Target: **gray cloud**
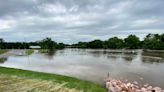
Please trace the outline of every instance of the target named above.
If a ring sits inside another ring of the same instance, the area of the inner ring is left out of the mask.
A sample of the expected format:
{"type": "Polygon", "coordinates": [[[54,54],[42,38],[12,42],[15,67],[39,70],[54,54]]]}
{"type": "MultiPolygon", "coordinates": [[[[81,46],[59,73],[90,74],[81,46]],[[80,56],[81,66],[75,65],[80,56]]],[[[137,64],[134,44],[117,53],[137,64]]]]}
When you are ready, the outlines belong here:
{"type": "Polygon", "coordinates": [[[135,34],[142,39],[146,34],[151,33],[164,33],[164,9],[163,3],[164,5],[164,0],[0,0],[0,38],[4,38],[7,41],[33,41],[42,39],[45,37],[52,37],[56,42],[74,43],[80,41],[89,41],[95,39],[100,39],[104,40],[110,38],[108,37],[117,36],[123,38],[130,34],[135,34]]]}

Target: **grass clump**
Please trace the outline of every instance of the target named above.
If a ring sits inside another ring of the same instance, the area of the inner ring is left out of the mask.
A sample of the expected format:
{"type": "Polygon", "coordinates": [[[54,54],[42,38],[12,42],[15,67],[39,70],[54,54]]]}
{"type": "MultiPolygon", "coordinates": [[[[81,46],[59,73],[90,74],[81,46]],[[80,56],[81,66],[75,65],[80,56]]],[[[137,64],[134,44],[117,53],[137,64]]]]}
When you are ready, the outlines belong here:
{"type": "Polygon", "coordinates": [[[2,54],[8,52],[10,50],[4,49],[0,49],[0,54],[2,54]]]}
{"type": "Polygon", "coordinates": [[[30,50],[26,50],[25,53],[26,55],[30,55],[35,52],[34,51],[33,49],[28,49],[30,50]]]}
{"type": "Polygon", "coordinates": [[[47,53],[49,51],[46,49],[40,49],[39,52],[42,53],[47,53]]]}

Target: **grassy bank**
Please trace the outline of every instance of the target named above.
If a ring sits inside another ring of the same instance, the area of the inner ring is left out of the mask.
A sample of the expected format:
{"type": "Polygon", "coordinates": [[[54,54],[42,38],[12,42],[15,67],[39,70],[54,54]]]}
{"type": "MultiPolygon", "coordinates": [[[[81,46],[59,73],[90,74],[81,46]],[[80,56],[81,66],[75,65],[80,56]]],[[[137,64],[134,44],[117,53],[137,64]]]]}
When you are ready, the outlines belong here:
{"type": "MultiPolygon", "coordinates": [[[[105,92],[105,89],[103,88],[99,85],[95,83],[90,82],[81,80],[75,78],[69,77],[58,75],[45,73],[29,71],[17,69],[8,68],[0,67],[0,83],[1,81],[0,86],[0,90],[2,90],[6,89],[7,92],[7,87],[12,87],[12,81],[9,81],[9,84],[8,84],[5,81],[5,78],[8,82],[8,80],[13,80],[13,84],[16,84],[17,82],[17,78],[19,80],[25,80],[22,82],[26,82],[27,80],[27,83],[23,83],[22,86],[22,90],[24,88],[25,91],[35,92],[39,90],[45,92],[49,92],[51,90],[53,90],[53,92],[105,92]],[[27,84],[29,84],[30,84],[31,83],[31,84],[36,83],[36,87],[32,87],[27,89],[25,89],[27,84]],[[33,81],[32,82],[28,83],[28,81],[33,81]],[[2,83],[4,82],[5,83],[7,84],[4,84],[2,83]],[[54,89],[54,88],[58,88],[59,89],[54,89]],[[2,86],[2,84],[4,88],[1,87],[2,86]],[[9,85],[10,86],[6,86],[8,85],[9,85]],[[39,87],[42,86],[44,87],[39,87]],[[37,84],[38,82],[38,86],[37,84]],[[47,91],[45,91],[46,89],[47,91]]],[[[21,88],[20,84],[19,87],[19,89],[21,88]]],[[[18,90],[17,87],[16,90],[18,90]]],[[[21,83],[18,83],[19,84],[21,83]]]]}
{"type": "Polygon", "coordinates": [[[35,52],[34,51],[33,49],[29,49],[25,51],[26,55],[30,55],[35,52]]]}
{"type": "Polygon", "coordinates": [[[6,49],[0,49],[0,54],[2,54],[8,52],[8,50],[6,49]]]}

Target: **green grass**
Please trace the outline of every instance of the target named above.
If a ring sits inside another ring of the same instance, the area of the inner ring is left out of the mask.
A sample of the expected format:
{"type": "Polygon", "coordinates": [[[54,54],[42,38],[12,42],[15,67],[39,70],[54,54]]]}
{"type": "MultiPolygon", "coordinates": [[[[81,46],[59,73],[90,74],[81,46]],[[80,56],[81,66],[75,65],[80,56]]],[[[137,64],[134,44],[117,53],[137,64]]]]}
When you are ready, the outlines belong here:
{"type": "Polygon", "coordinates": [[[27,51],[26,49],[26,53],[25,51],[26,55],[30,55],[35,52],[34,51],[33,49],[28,49],[27,51]]]}
{"type": "Polygon", "coordinates": [[[81,80],[75,78],[64,76],[53,74],[44,73],[40,72],[36,72],[24,70],[18,69],[8,68],[0,67],[0,75],[15,76],[25,78],[34,79],[43,80],[50,81],[56,83],[62,84],[63,83],[68,83],[65,85],[64,86],[71,89],[73,88],[79,90],[83,90],[83,92],[106,92],[104,88],[103,88],[98,84],[92,82],[81,80]]]}
{"type": "Polygon", "coordinates": [[[0,54],[2,54],[8,52],[8,50],[6,49],[0,49],[0,54]]]}
{"type": "Polygon", "coordinates": [[[61,84],[57,83],[52,83],[54,82],[44,80],[32,79],[25,78],[14,76],[0,75],[0,92],[83,92],[80,90],[72,89],[64,87],[64,86],[66,83],[61,84]]]}

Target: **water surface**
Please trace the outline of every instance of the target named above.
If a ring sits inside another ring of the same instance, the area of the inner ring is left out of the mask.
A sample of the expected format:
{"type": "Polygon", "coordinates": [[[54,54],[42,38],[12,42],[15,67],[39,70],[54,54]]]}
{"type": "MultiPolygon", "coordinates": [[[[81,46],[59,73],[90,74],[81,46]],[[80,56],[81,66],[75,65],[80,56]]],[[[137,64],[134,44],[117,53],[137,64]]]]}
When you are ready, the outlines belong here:
{"type": "Polygon", "coordinates": [[[152,53],[144,52],[141,50],[107,50],[99,49],[95,50],[91,49],[63,49],[65,50],[60,50],[56,51],[53,53],[45,54],[37,53],[37,52],[29,56],[17,56],[13,55],[6,58],[0,60],[0,66],[10,67],[15,68],[30,70],[37,71],[52,73],[65,75],[74,77],[82,79],[100,83],[103,83],[103,81],[106,77],[109,72],[110,76],[115,78],[122,79],[127,79],[130,81],[137,81],[141,83],[142,84],[148,83],[154,86],[159,86],[163,88],[164,88],[164,53],[150,52],[152,53]]]}

